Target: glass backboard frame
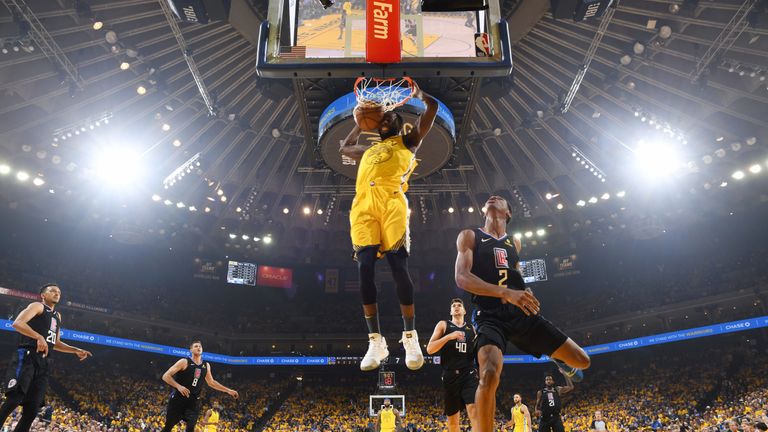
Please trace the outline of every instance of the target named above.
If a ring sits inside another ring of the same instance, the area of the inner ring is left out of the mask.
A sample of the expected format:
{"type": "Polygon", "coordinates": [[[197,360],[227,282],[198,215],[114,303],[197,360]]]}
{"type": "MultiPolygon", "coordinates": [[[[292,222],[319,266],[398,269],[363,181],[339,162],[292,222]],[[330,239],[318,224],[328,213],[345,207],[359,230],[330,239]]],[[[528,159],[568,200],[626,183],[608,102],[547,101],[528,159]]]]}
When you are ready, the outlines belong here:
{"type": "MultiPolygon", "coordinates": [[[[509,76],[512,72],[512,55],[507,22],[502,19],[498,0],[490,0],[488,10],[484,12],[492,55],[485,57],[406,57],[400,63],[380,64],[367,63],[364,57],[316,58],[287,57],[280,55],[282,19],[285,15],[285,0],[270,0],[267,20],[262,23],[259,30],[256,69],[259,76],[266,78],[352,78],[362,76],[391,77],[408,76],[417,78],[426,77],[498,77],[509,76]]],[[[295,44],[295,36],[290,34],[291,44],[295,44]]]]}

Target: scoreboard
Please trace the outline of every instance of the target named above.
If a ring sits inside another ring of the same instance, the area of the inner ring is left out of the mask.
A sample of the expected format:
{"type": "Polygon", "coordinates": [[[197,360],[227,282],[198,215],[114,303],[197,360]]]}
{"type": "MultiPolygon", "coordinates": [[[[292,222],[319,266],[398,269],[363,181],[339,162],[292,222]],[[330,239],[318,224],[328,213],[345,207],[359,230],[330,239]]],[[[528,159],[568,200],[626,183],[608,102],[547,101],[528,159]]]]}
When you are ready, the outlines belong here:
{"type": "Polygon", "coordinates": [[[227,283],[256,286],[256,276],[257,268],[256,264],[243,262],[229,261],[228,267],[227,278],[227,283]]]}
{"type": "Polygon", "coordinates": [[[546,265],[544,259],[533,259],[535,260],[520,261],[520,269],[525,283],[529,283],[547,281],[546,265]]]}

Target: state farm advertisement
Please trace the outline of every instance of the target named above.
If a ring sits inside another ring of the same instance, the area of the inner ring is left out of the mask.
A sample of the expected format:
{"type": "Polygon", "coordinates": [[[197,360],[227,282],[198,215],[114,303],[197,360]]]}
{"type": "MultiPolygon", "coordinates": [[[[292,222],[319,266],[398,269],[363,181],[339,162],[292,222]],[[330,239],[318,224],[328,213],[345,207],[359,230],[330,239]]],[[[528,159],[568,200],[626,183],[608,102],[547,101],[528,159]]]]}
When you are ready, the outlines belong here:
{"type": "Polygon", "coordinates": [[[270,287],[285,288],[291,288],[292,284],[292,269],[287,268],[264,266],[260,266],[258,269],[257,285],[270,287]]]}

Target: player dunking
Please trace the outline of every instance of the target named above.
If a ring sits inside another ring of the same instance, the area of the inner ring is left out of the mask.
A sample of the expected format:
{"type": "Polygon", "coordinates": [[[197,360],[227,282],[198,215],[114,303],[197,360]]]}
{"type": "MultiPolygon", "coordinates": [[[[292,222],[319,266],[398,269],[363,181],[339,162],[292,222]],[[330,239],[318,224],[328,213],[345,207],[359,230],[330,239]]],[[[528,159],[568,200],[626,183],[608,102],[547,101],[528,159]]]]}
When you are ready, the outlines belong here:
{"type": "Polygon", "coordinates": [[[369,346],[360,366],[363,371],[375,370],[389,354],[385,338],[381,334],[377,304],[377,291],[374,279],[375,263],[382,255],[386,255],[395,283],[404,324],[404,330],[401,341],[406,352],[405,361],[407,367],[412,370],[420,369],[424,362],[415,327],[414,290],[407,266],[407,258],[409,251],[407,187],[407,182],[416,165],[416,154],[423,139],[432,128],[438,107],[436,100],[422,91],[414,84],[413,97],[420,99],[426,107],[411,131],[403,135],[403,119],[399,114],[390,111],[385,113],[378,129],[381,141],[371,144],[357,144],[361,131],[357,125],[340,144],[340,154],[359,161],[356,183],[356,195],[353,201],[350,216],[352,242],[358,267],[364,314],[369,334],[369,346]]]}
{"type": "Polygon", "coordinates": [[[210,364],[202,360],[203,347],[200,341],[193,341],[189,347],[191,357],[180,359],[165,372],[162,377],[163,381],[174,388],[167,407],[165,425],[162,432],[169,432],[183,419],[186,423],[186,432],[194,432],[200,413],[199,397],[205,384],[216,390],[226,393],[235,398],[239,397],[238,392],[221,384],[213,378],[210,364]]]}
{"type": "Polygon", "coordinates": [[[561,403],[560,396],[573,390],[574,388],[571,378],[565,371],[560,370],[566,381],[566,386],[554,386],[554,378],[552,374],[545,375],[545,385],[544,389],[538,391],[535,409],[536,416],[540,418],[539,428],[539,432],[564,432],[564,427],[561,416],[561,403]]]}
{"type": "Polygon", "coordinates": [[[68,345],[60,340],[61,322],[61,314],[53,310],[62,297],[60,287],[54,283],[41,286],[40,293],[42,302],[31,303],[17,316],[12,325],[15,330],[20,333],[18,347],[13,356],[4,385],[6,397],[0,409],[0,427],[4,424],[9,415],[20,405],[22,406],[22,415],[13,432],[28,432],[44,400],[50,370],[48,356],[51,350],[75,354],[83,361],[90,356],[91,352],[68,345]]]}
{"type": "Polygon", "coordinates": [[[478,377],[474,365],[474,346],[475,332],[473,327],[465,321],[466,312],[463,301],[459,298],[454,298],[451,302],[451,321],[441,320],[436,326],[427,347],[427,353],[431,355],[439,353],[443,371],[442,378],[444,389],[444,412],[447,417],[448,432],[460,432],[460,412],[465,406],[473,428],[475,421],[475,394],[478,384],[478,377]]]}
{"type": "Polygon", "coordinates": [[[504,426],[513,428],[512,432],[531,432],[531,417],[527,406],[522,403],[522,398],[520,394],[513,394],[514,407],[511,410],[511,420],[504,426]]]}
{"type": "Polygon", "coordinates": [[[507,342],[511,342],[521,350],[538,357],[544,354],[566,363],[561,367],[584,369],[589,367],[590,359],[583,349],[550,322],[538,314],[540,305],[530,289],[526,288],[519,267],[520,241],[507,237],[506,226],[512,216],[511,208],[506,200],[498,196],[490,196],[484,207],[485,223],[483,229],[465,230],[460,233],[457,240],[458,253],[456,262],[455,275],[457,285],[470,293],[476,306],[474,320],[478,334],[477,344],[480,381],[476,395],[476,404],[478,429],[473,432],[489,432],[493,431],[496,408],[495,395],[503,365],[503,355],[507,342]]]}

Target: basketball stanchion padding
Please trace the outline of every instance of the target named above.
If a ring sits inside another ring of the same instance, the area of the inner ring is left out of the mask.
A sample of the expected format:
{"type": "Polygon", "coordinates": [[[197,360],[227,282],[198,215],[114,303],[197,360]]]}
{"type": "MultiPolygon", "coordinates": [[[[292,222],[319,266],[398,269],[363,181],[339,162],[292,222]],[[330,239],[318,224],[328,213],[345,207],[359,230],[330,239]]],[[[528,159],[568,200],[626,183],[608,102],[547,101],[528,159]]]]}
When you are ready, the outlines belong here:
{"type": "Polygon", "coordinates": [[[487,10],[489,6],[488,4],[488,0],[422,0],[421,7],[421,12],[447,12],[474,11],[487,10]]]}

